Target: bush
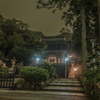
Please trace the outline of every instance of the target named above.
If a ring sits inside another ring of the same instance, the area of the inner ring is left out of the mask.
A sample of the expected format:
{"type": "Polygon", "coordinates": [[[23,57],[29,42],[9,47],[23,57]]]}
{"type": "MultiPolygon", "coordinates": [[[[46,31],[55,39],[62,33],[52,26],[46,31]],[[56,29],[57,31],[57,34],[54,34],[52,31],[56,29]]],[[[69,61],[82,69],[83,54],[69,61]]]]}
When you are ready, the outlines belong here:
{"type": "Polygon", "coordinates": [[[99,90],[100,90],[98,86],[100,81],[100,67],[97,68],[97,69],[90,71],[88,71],[82,75],[81,75],[79,79],[81,83],[84,88],[85,92],[90,95],[96,100],[100,100],[99,96],[100,98],[100,94],[99,90]]]}
{"type": "Polygon", "coordinates": [[[36,68],[35,67],[25,66],[21,69],[19,77],[20,76],[21,78],[25,78],[23,79],[27,82],[33,82],[33,72],[36,68]]]}
{"type": "Polygon", "coordinates": [[[89,71],[85,73],[84,77],[86,77],[87,83],[98,83],[100,80],[100,68],[98,68],[92,71],[89,71]]]}
{"type": "Polygon", "coordinates": [[[49,74],[49,78],[53,78],[55,74],[55,69],[52,65],[45,62],[40,66],[40,67],[48,70],[49,74]]]}
{"type": "Polygon", "coordinates": [[[9,69],[5,67],[1,67],[0,65],[0,77],[4,77],[8,70],[9,69]]]}
{"type": "Polygon", "coordinates": [[[22,79],[23,77],[26,82],[35,83],[41,83],[42,81],[46,81],[48,79],[49,75],[47,70],[46,69],[38,68],[38,69],[34,67],[23,67],[20,72],[20,76],[22,79]]]}
{"type": "Polygon", "coordinates": [[[39,69],[34,70],[33,77],[34,75],[33,79],[34,83],[42,83],[40,82],[45,81],[49,79],[49,77],[48,70],[41,68],[37,68],[39,69]]]}

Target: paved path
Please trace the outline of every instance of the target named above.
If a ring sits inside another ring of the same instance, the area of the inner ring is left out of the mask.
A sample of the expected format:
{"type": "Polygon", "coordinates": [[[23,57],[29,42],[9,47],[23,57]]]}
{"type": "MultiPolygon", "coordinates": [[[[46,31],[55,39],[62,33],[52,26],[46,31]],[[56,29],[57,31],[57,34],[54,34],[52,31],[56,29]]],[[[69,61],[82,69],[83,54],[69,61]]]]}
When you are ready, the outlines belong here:
{"type": "Polygon", "coordinates": [[[29,91],[23,90],[25,91],[21,90],[9,90],[5,89],[4,91],[4,89],[0,89],[0,100],[93,100],[91,98],[83,94],[79,93],[73,93],[63,92],[49,91],[29,91]]]}

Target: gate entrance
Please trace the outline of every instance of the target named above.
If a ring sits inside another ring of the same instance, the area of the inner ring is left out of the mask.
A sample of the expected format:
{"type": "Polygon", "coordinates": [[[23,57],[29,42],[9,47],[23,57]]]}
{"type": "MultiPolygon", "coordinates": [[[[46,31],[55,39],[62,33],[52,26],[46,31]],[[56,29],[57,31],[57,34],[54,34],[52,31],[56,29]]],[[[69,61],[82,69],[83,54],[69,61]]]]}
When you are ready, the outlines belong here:
{"type": "Polygon", "coordinates": [[[65,78],[65,63],[53,63],[52,65],[55,69],[56,70],[56,74],[57,74],[59,78],[65,78]]]}

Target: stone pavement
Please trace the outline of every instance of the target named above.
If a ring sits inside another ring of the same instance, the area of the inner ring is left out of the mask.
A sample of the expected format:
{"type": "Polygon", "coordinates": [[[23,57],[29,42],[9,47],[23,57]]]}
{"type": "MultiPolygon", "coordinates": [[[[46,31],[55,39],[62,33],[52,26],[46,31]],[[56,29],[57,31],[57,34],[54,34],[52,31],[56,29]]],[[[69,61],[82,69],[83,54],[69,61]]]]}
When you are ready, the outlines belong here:
{"type": "Polygon", "coordinates": [[[92,100],[90,97],[85,95],[86,94],[76,93],[63,92],[49,91],[34,91],[20,90],[15,90],[1,89],[0,87],[0,100],[92,100]]]}
{"type": "Polygon", "coordinates": [[[12,90],[0,88],[0,100],[93,100],[92,98],[85,94],[83,89],[79,90],[81,89],[77,89],[82,87],[81,86],[78,81],[77,79],[58,79],[56,80],[55,80],[42,90],[40,91],[24,90],[12,90]],[[69,91],[71,88],[69,87],[74,87],[71,89],[73,90],[69,91]],[[51,88],[51,91],[50,88],[48,90],[48,87],[52,87],[51,88]],[[52,90],[53,87],[54,90],[52,90]],[[60,88],[57,88],[58,87],[60,88]],[[79,91],[76,91],[77,90],[79,91]]]}

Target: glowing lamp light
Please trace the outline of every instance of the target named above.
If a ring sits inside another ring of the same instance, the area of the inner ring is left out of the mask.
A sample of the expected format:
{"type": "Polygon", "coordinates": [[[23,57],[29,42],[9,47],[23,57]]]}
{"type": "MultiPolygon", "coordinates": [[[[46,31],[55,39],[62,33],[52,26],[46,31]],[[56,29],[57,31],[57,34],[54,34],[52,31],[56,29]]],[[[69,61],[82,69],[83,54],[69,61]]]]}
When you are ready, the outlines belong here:
{"type": "Polygon", "coordinates": [[[74,68],[74,71],[77,71],[77,68],[74,68]]]}
{"type": "Polygon", "coordinates": [[[72,57],[72,55],[68,56],[71,57],[72,57]]]}
{"type": "Polygon", "coordinates": [[[65,61],[68,61],[68,58],[65,58],[65,61]]]}
{"type": "Polygon", "coordinates": [[[36,61],[39,61],[41,59],[37,58],[36,57],[36,61]]]}

